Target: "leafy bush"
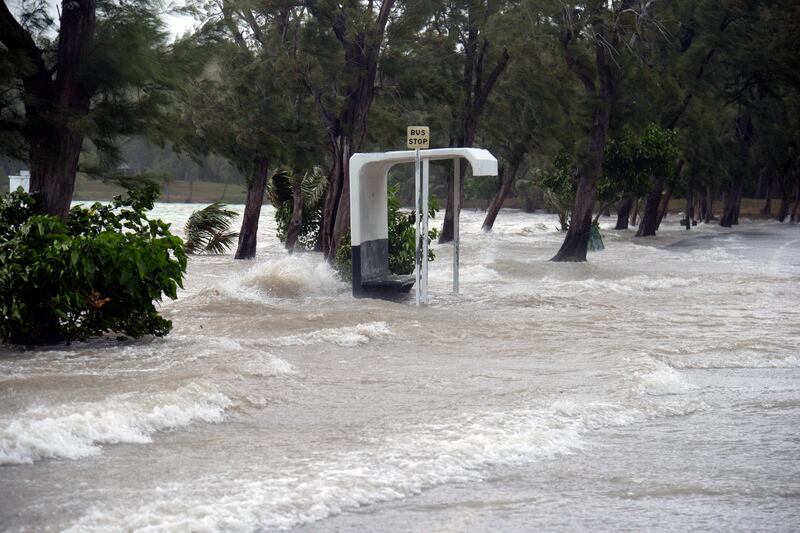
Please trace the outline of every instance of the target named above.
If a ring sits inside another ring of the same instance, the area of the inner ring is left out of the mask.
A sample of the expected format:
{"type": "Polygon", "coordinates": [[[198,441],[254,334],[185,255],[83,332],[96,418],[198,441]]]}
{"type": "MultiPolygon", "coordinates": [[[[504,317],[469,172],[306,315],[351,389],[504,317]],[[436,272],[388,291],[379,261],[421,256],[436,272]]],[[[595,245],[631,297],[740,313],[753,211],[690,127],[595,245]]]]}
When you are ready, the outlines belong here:
{"type": "Polygon", "coordinates": [[[575,195],[576,183],[574,172],[574,163],[571,157],[564,151],[554,157],[552,170],[539,172],[536,183],[543,190],[545,202],[549,208],[558,214],[561,231],[567,231],[569,227],[569,221],[575,195]]]}
{"type": "Polygon", "coordinates": [[[116,197],[110,205],[96,203],[88,208],[77,206],[71,209],[67,221],[39,213],[36,196],[17,191],[0,198],[0,341],[21,344],[47,344],[80,340],[110,332],[118,332],[133,337],[149,334],[163,336],[171,330],[171,322],[161,317],[154,305],[166,295],[174,300],[186,269],[186,257],[181,239],[169,233],[169,225],[159,220],[149,220],[146,216],[158,194],[158,187],[151,183],[129,191],[125,197],[116,197]]]}
{"type": "MultiPolygon", "coordinates": [[[[400,202],[397,195],[399,186],[390,186],[388,190],[388,227],[389,269],[392,274],[402,275],[414,273],[416,252],[415,237],[415,211],[407,212],[400,211],[400,202]]],[[[334,267],[344,281],[352,281],[352,256],[351,241],[349,232],[343,239],[338,248],[334,260],[334,267]]],[[[429,217],[434,219],[439,209],[438,200],[432,195],[429,199],[429,217]]],[[[438,229],[430,228],[428,234],[428,240],[429,244],[438,237],[438,229]]],[[[433,251],[429,246],[428,253],[429,262],[436,258],[433,251]]]]}
{"type": "Polygon", "coordinates": [[[319,233],[322,222],[322,213],[324,205],[324,196],[327,185],[327,178],[318,167],[306,173],[301,177],[297,176],[287,169],[283,169],[275,173],[270,180],[269,198],[272,204],[276,209],[275,215],[277,236],[281,242],[286,242],[287,234],[293,211],[292,182],[299,179],[301,193],[303,200],[303,206],[298,243],[304,248],[310,250],[316,249],[319,243],[319,233]]]}
{"type": "Polygon", "coordinates": [[[239,234],[230,230],[231,221],[239,214],[235,211],[226,209],[226,204],[219,202],[215,202],[202,209],[193,212],[187,221],[184,229],[186,237],[184,244],[184,251],[189,254],[198,254],[202,253],[213,254],[221,254],[229,249],[239,234]]]}

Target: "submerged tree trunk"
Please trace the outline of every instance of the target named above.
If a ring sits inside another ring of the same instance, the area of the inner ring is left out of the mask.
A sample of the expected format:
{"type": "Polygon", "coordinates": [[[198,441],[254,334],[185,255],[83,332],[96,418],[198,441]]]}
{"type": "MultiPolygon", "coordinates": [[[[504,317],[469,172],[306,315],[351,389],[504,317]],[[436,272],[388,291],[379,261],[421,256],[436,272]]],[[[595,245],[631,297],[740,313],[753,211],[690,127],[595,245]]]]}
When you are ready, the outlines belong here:
{"type": "Polygon", "coordinates": [[[783,178],[778,181],[778,183],[781,195],[781,200],[779,210],[776,219],[781,222],[784,222],[789,213],[790,198],[790,194],[789,187],[787,186],[785,178],[783,178]]]}
{"type": "Polygon", "coordinates": [[[770,173],[767,178],[765,190],[765,204],[761,211],[761,215],[770,216],[772,212],[771,206],[772,202],[773,188],[773,182],[775,181],[770,173]]]}
{"type": "MultiPolygon", "coordinates": [[[[595,48],[595,62],[597,83],[585,73],[581,76],[584,87],[591,98],[595,98],[595,107],[592,114],[592,124],[590,130],[591,141],[579,171],[579,175],[572,212],[570,225],[562,245],[551,261],[585,261],[591,231],[593,206],[596,199],[598,182],[602,174],[603,157],[611,115],[611,106],[614,95],[612,75],[606,43],[598,39],[595,48]]],[[[577,64],[577,60],[566,47],[567,42],[561,41],[565,48],[567,65],[573,67],[577,64]]]]}
{"type": "Polygon", "coordinates": [[[287,230],[285,246],[290,253],[294,251],[297,245],[302,226],[303,202],[301,180],[295,175],[292,182],[292,197],[293,199],[292,214],[287,230]]]}
{"type": "Polygon", "coordinates": [[[629,221],[634,204],[637,199],[633,196],[628,196],[620,201],[617,206],[617,222],[614,230],[624,230],[629,228],[629,221]]]}
{"type": "MultiPolygon", "coordinates": [[[[521,145],[512,156],[507,165],[503,168],[500,187],[498,191],[487,210],[487,213],[482,226],[483,231],[487,232],[491,231],[497,216],[509,192],[527,150],[527,146],[521,145]]],[[[523,144],[527,145],[527,141],[523,144]]]]}
{"type": "Polygon", "coordinates": [[[91,98],[97,88],[88,84],[82,76],[82,67],[94,39],[96,20],[96,0],[84,0],[71,3],[61,14],[56,61],[57,68],[55,80],[43,60],[43,51],[38,48],[30,35],[11,14],[6,4],[0,5],[0,40],[10,53],[26,59],[29,68],[22,74],[23,97],[28,123],[24,134],[28,143],[31,172],[30,191],[41,195],[43,208],[47,214],[66,218],[70,207],[84,134],[80,127],[81,120],[89,111],[91,98]]]}
{"type": "Polygon", "coordinates": [[[343,134],[338,134],[332,141],[332,152],[334,159],[323,209],[323,217],[320,238],[323,252],[326,258],[332,259],[341,240],[350,228],[350,204],[348,175],[349,171],[349,159],[354,142],[350,136],[343,134]]]}
{"type": "Polygon", "coordinates": [[[646,199],[643,213],[636,236],[638,237],[655,236],[658,227],[660,206],[661,206],[661,197],[665,181],[665,177],[658,177],[654,179],[654,184],[651,188],[646,199]]]}
{"type": "Polygon", "coordinates": [[[713,202],[714,198],[713,193],[710,187],[706,187],[706,191],[704,193],[701,198],[702,216],[704,223],[708,223],[714,219],[713,210],[713,202]]]}
{"type": "Polygon", "coordinates": [[[255,158],[251,177],[248,181],[246,201],[235,259],[250,259],[256,256],[257,233],[259,220],[265,192],[268,173],[268,158],[260,156],[255,158]]]}
{"type": "Polygon", "coordinates": [[[663,219],[668,212],[669,207],[669,203],[671,199],[672,193],[672,188],[668,186],[662,203],[659,209],[659,213],[655,229],[657,232],[663,219]]]}
{"type": "Polygon", "coordinates": [[[731,227],[738,224],[739,207],[740,205],[743,186],[742,176],[738,174],[733,180],[725,196],[722,215],[721,214],[719,225],[723,227],[731,227]]]}
{"type": "Polygon", "coordinates": [[[685,216],[684,225],[686,230],[690,230],[694,217],[694,197],[693,192],[690,188],[687,192],[685,206],[685,216]]]}
{"type": "Polygon", "coordinates": [[[640,200],[639,198],[635,198],[634,202],[634,206],[633,210],[631,214],[630,223],[631,226],[636,226],[637,224],[637,220],[639,209],[640,200]]]}
{"type": "Polygon", "coordinates": [[[723,210],[719,224],[723,227],[730,227],[739,223],[738,221],[744,182],[752,139],[753,133],[753,124],[750,110],[746,110],[736,119],[736,134],[740,144],[739,167],[734,175],[729,188],[725,196],[725,200],[723,210]]]}

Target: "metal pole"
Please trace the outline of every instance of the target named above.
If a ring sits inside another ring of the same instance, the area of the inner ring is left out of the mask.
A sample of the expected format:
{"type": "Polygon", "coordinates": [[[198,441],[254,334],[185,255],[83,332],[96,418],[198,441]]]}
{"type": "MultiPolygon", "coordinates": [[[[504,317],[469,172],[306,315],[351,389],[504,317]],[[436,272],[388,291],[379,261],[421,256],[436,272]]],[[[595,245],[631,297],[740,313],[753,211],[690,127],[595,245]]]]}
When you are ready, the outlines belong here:
{"type": "Polygon", "coordinates": [[[453,294],[459,294],[459,256],[460,252],[459,245],[459,231],[460,209],[460,158],[454,158],[454,177],[453,181],[454,185],[454,210],[453,229],[454,233],[453,248],[453,294]]]}
{"type": "Polygon", "coordinates": [[[420,244],[421,230],[420,226],[421,222],[421,211],[420,213],[421,201],[420,150],[416,148],[415,153],[415,239],[416,243],[415,250],[415,282],[416,288],[415,305],[420,306],[421,278],[421,253],[420,244]]]}
{"type": "Polygon", "coordinates": [[[428,246],[429,208],[429,159],[423,160],[422,179],[422,240],[423,244],[422,251],[422,302],[428,304],[428,246]]]}

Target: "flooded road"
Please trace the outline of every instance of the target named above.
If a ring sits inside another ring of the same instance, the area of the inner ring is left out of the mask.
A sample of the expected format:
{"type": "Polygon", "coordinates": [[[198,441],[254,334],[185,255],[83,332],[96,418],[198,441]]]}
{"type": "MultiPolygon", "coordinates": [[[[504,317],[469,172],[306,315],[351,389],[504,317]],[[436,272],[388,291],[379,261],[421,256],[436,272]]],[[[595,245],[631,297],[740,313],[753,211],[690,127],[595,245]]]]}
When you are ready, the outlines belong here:
{"type": "MultiPolygon", "coordinates": [[[[287,255],[275,238],[271,207],[262,216],[258,259],[243,263],[226,256],[191,258],[184,292],[162,308],[175,327],[167,338],[120,342],[111,340],[26,352],[0,349],[0,528],[9,531],[254,531],[294,528],[299,531],[407,531],[742,530],[797,531],[800,518],[800,226],[748,221],[732,231],[704,225],[685,233],[671,219],[655,239],[634,239],[631,233],[604,229],[607,248],[583,264],[550,263],[561,241],[554,216],[502,211],[492,234],[480,233],[483,213],[462,213],[461,296],[450,295],[451,246],[436,246],[430,284],[431,305],[355,299],[316,254],[287,255]]],[[[159,204],[154,212],[180,229],[195,205],[159,204]]]]}

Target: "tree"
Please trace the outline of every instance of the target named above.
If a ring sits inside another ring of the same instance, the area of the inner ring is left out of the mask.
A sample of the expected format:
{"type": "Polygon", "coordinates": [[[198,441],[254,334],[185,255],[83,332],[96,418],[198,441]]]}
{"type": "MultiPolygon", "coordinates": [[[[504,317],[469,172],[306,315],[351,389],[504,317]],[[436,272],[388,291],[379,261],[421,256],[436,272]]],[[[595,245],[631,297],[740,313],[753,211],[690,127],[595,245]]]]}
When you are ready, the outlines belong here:
{"type": "Polygon", "coordinates": [[[591,120],[587,130],[588,143],[577,168],[577,183],[569,227],[564,242],[552,261],[585,261],[590,236],[593,205],[596,199],[598,182],[602,173],[602,160],[611,117],[611,108],[614,95],[614,77],[611,50],[621,44],[620,28],[617,23],[622,7],[620,3],[612,2],[610,10],[605,2],[588,2],[584,4],[566,4],[560,7],[555,18],[558,24],[559,40],[565,62],[583,86],[591,113],[591,120]]]}
{"type": "MultiPolygon", "coordinates": [[[[315,120],[311,101],[298,78],[298,58],[302,28],[302,12],[289,6],[256,5],[244,0],[203,1],[197,8],[203,13],[205,24],[195,39],[214,59],[204,75],[193,82],[185,108],[186,119],[193,125],[194,133],[185,141],[188,148],[196,153],[213,152],[226,158],[247,177],[247,196],[235,259],[247,259],[255,256],[258,224],[271,167],[290,166],[299,177],[315,163],[320,154],[319,122],[315,120]]],[[[294,194],[302,206],[301,192],[297,190],[294,194]]]]}
{"type": "Polygon", "coordinates": [[[63,2],[58,27],[40,8],[23,14],[24,25],[12,15],[6,3],[0,6],[0,65],[11,77],[5,81],[11,90],[3,93],[9,100],[0,104],[0,109],[12,111],[4,118],[3,129],[15,133],[4,138],[4,151],[29,162],[31,171],[31,191],[41,194],[42,207],[49,214],[67,218],[84,139],[88,137],[103,156],[103,171],[114,167],[119,158],[116,142],[118,135],[147,134],[159,139],[166,136],[170,121],[160,121],[170,94],[176,87],[176,79],[184,73],[187,65],[177,62],[171,47],[166,44],[166,34],[153,1],[72,0],[63,2]],[[57,37],[52,43],[48,37],[55,30],[57,37]]]}
{"type": "Polygon", "coordinates": [[[329,260],[333,260],[340,242],[349,230],[350,203],[348,173],[350,156],[361,150],[367,134],[369,111],[375,95],[375,85],[381,53],[385,49],[387,29],[393,14],[395,10],[395,0],[384,0],[378,4],[371,1],[365,4],[355,0],[347,0],[341,4],[310,0],[305,5],[313,17],[304,28],[303,56],[306,63],[303,81],[314,100],[325,127],[330,150],[331,168],[322,219],[321,234],[322,251],[329,260]]]}
{"type": "MultiPolygon", "coordinates": [[[[479,121],[486,107],[489,98],[498,80],[509,64],[510,56],[506,46],[494,53],[492,44],[491,25],[497,22],[507,5],[503,2],[491,2],[487,0],[464,0],[446,6],[441,17],[443,21],[442,28],[450,38],[451,46],[456,50],[460,51],[463,67],[461,78],[457,83],[460,90],[457,107],[453,111],[455,122],[451,131],[450,146],[463,147],[471,147],[475,142],[479,121]]],[[[453,241],[454,215],[454,194],[463,195],[463,169],[460,181],[461,190],[455,192],[453,175],[448,175],[447,188],[447,201],[442,229],[439,236],[440,243],[453,241]]],[[[523,156],[515,156],[518,168],[523,156]]],[[[507,171],[511,171],[511,166],[506,166],[507,171]]]]}

